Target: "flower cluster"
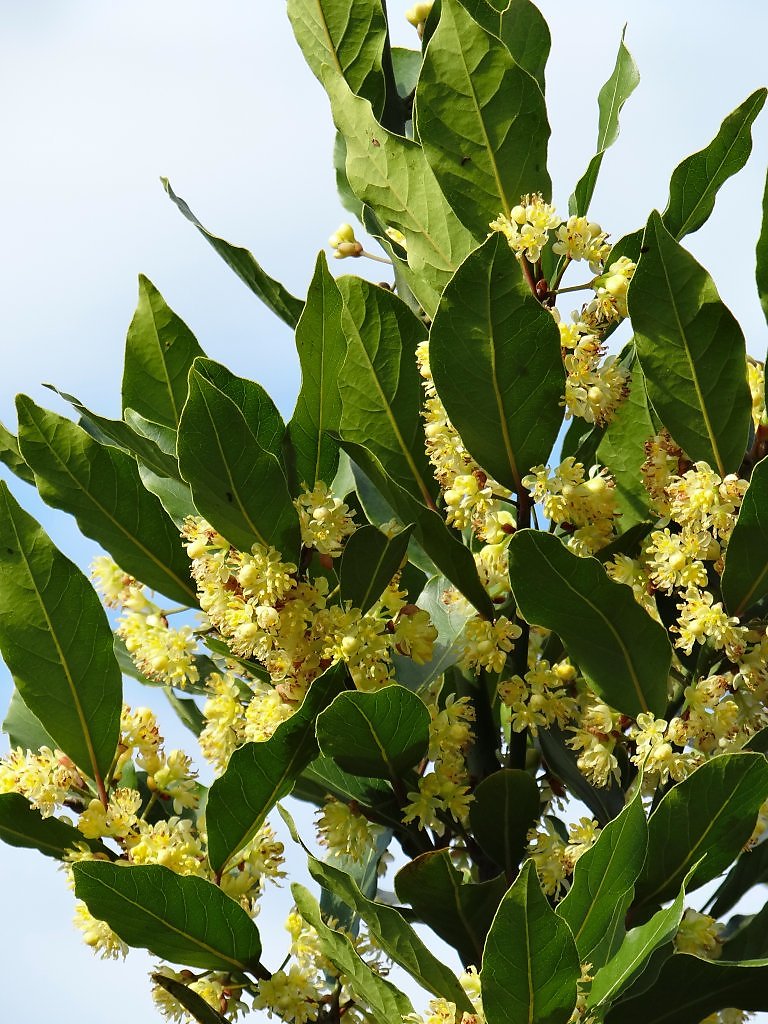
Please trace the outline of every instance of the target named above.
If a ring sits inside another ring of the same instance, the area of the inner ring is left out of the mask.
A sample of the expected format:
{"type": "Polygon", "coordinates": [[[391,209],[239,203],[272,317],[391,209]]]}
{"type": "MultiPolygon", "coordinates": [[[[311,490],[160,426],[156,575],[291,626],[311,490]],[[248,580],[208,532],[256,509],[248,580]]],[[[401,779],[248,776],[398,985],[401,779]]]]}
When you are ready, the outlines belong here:
{"type": "Polygon", "coordinates": [[[596,465],[586,473],[584,466],[570,455],[553,471],[544,466],[533,467],[529,475],[523,478],[523,483],[529,490],[534,501],[542,504],[545,517],[561,528],[568,545],[578,555],[590,555],[612,542],[618,510],[614,490],[614,482],[606,470],[596,465]]]}
{"type": "Polygon", "coordinates": [[[545,817],[540,826],[532,829],[528,836],[528,854],[533,861],[544,892],[556,898],[560,897],[579,858],[596,842],[600,832],[597,821],[583,816],[577,823],[570,825],[566,837],[559,831],[553,819],[545,817]]]}

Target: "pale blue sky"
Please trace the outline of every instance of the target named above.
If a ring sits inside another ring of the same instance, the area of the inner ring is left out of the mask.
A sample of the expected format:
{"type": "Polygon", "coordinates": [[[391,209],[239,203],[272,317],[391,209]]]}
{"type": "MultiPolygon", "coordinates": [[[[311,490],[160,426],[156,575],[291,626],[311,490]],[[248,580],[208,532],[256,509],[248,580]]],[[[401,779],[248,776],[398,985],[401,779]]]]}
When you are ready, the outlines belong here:
{"type": "MultiPolygon", "coordinates": [[[[265,385],[288,414],[297,388],[297,366],[288,329],[266,312],[167,200],[157,178],[165,174],[206,225],[230,240],[248,245],[268,270],[300,296],[311,274],[316,252],[345,215],[335,196],[330,160],[332,134],[326,99],[295,46],[282,2],[147,0],[104,4],[89,0],[0,0],[0,128],[6,153],[0,167],[3,204],[0,291],[0,417],[13,428],[13,394],[24,390],[43,403],[56,404],[39,383],[49,379],[103,413],[118,412],[123,337],[135,303],[137,273],[147,274],[197,335],[206,352],[265,385]]],[[[553,130],[550,167],[561,209],[592,153],[596,131],[596,93],[612,69],[622,25],[644,78],[625,108],[621,138],[606,159],[591,213],[616,237],[640,225],[653,205],[664,206],[670,172],[681,158],[707,143],[727,113],[765,80],[764,40],[768,37],[768,8],[755,0],[711,0],[580,2],[541,0],[554,37],[547,84],[553,130]]],[[[0,845],[0,905],[4,924],[1,948],[7,976],[0,992],[0,1019],[123,1024],[154,1020],[142,954],[131,953],[125,965],[96,962],[70,926],[72,898],[49,860],[0,845]]],[[[746,333],[750,351],[762,357],[768,336],[755,293],[751,268],[768,150],[768,123],[760,119],[748,169],[723,189],[713,219],[687,243],[710,270],[746,333]]],[[[29,488],[10,479],[14,491],[69,555],[84,565],[93,553],[67,519],[42,507],[29,488]]],[[[415,46],[415,36],[402,17],[408,1],[389,3],[396,42],[415,46]]],[[[187,743],[166,712],[162,718],[173,743],[187,743]]],[[[9,682],[0,665],[0,704],[8,703],[9,682]]],[[[272,934],[278,918],[270,912],[261,925],[272,934]]],[[[363,263],[340,267],[366,274],[363,263]]]]}

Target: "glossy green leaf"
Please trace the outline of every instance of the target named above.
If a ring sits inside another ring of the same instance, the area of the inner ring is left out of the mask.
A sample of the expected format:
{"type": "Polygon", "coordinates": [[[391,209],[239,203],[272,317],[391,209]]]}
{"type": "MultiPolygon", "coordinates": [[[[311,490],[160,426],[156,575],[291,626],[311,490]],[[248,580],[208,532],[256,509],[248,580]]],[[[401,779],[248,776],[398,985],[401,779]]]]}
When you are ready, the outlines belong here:
{"type": "Polygon", "coordinates": [[[662,217],[666,230],[677,240],[699,229],[708,218],[714,207],[716,195],[720,187],[746,164],[752,149],[751,126],[764,105],[767,93],[766,88],[760,88],[751,95],[724,120],[716,136],[705,148],[682,161],[674,171],[670,183],[670,195],[662,217]]]}
{"type": "Polygon", "coordinates": [[[405,558],[412,527],[408,527],[391,538],[373,526],[367,525],[359,528],[346,542],[339,572],[340,584],[340,596],[343,601],[350,601],[352,606],[366,612],[376,603],[402,564],[405,558]]]}
{"type": "Polygon", "coordinates": [[[474,613],[472,608],[465,602],[444,603],[443,596],[450,585],[445,577],[437,575],[430,578],[420,593],[416,602],[419,607],[427,611],[438,635],[433,645],[433,658],[423,665],[417,665],[412,658],[393,655],[397,680],[415,691],[419,692],[460,660],[463,650],[463,634],[467,623],[474,613]]]}
{"type": "Polygon", "coordinates": [[[572,734],[562,731],[555,725],[548,729],[539,731],[538,742],[549,771],[564,782],[571,793],[589,808],[601,826],[605,826],[620,813],[624,805],[624,795],[619,784],[612,777],[606,787],[593,787],[577,766],[577,753],[567,744],[572,734]]]}
{"type": "Polygon", "coordinates": [[[562,423],[561,399],[566,385],[558,330],[550,313],[534,298],[505,239],[497,232],[465,260],[443,293],[430,334],[429,353],[435,384],[449,417],[471,455],[493,477],[512,490],[519,491],[522,478],[533,466],[547,461],[562,423]]]}
{"type": "Polygon", "coordinates": [[[657,211],[650,214],[643,241],[643,253],[630,286],[628,300],[639,361],[646,379],[648,396],[662,422],[693,461],[706,460],[721,476],[737,470],[744,456],[751,418],[751,401],[745,371],[746,351],[743,333],[729,309],[724,305],[709,274],[666,230],[657,211]]]}
{"type": "Polygon", "coordinates": [[[303,308],[303,301],[295,297],[281,284],[267,274],[248,250],[232,244],[213,234],[203,226],[190,209],[186,202],[174,193],[167,178],[160,178],[165,191],[180,211],[200,232],[227,264],[256,296],[274,313],[290,327],[295,328],[303,308]]]}
{"type": "Polygon", "coordinates": [[[2,724],[2,730],[7,735],[11,749],[20,748],[25,751],[29,750],[36,751],[45,745],[54,750],[56,745],[37,717],[25,705],[18,691],[14,688],[7,712],[2,724]]]}
{"type": "Polygon", "coordinates": [[[176,713],[179,719],[194,736],[198,737],[206,724],[206,720],[199,707],[192,698],[183,698],[178,696],[172,688],[166,686],[164,693],[169,703],[176,713]]]}
{"type": "Polygon", "coordinates": [[[172,463],[161,473],[147,463],[144,458],[134,452],[138,460],[140,477],[145,488],[157,497],[180,531],[186,518],[191,515],[198,516],[189,485],[182,479],[177,456],[177,446],[178,434],[176,430],[148,420],[132,409],[125,409],[125,420],[134,431],[155,445],[165,458],[172,459],[172,463]]]}
{"type": "Polygon", "coordinates": [[[0,794],[0,840],[12,846],[34,849],[47,856],[60,860],[64,860],[68,851],[73,850],[85,841],[82,833],[72,826],[54,817],[42,817],[38,811],[34,809],[24,797],[17,793],[11,792],[0,794]]]}
{"type": "Polygon", "coordinates": [[[338,445],[332,435],[338,433],[341,417],[341,400],[338,387],[338,378],[346,352],[346,341],[341,326],[342,300],[334,278],[328,269],[325,255],[321,252],[318,256],[314,274],[308,292],[305,306],[296,328],[296,343],[302,372],[301,387],[288,430],[294,454],[296,479],[312,488],[317,481],[331,482],[338,466],[338,445]]]}
{"type": "Polygon", "coordinates": [[[538,819],[541,810],[539,790],[534,778],[525,771],[514,769],[502,769],[485,778],[474,790],[469,812],[469,821],[472,834],[482,849],[506,874],[508,878],[514,877],[526,850],[528,833],[538,819]]]}
{"type": "Polygon", "coordinates": [[[53,412],[40,408],[28,397],[22,395],[17,398],[21,447],[25,458],[34,471],[40,495],[47,504],[72,514],[85,535],[94,539],[108,552],[122,569],[161,594],[187,605],[195,602],[195,591],[189,577],[189,563],[176,526],[166,514],[158,499],[143,488],[136,461],[120,449],[98,443],[77,425],[53,412]]]}
{"type": "Polygon", "coordinates": [[[519,204],[522,194],[540,192],[549,199],[552,184],[546,166],[550,130],[541,86],[514,59],[500,37],[484,30],[456,0],[442,0],[439,24],[427,47],[416,93],[416,118],[418,133],[428,162],[447,200],[463,223],[480,238],[487,232],[489,222],[519,204]]]}
{"type": "Polygon", "coordinates": [[[569,213],[584,216],[587,212],[592,199],[605,151],[616,142],[620,131],[619,118],[622,107],[639,83],[640,79],[639,71],[631,54],[624,43],[623,31],[613,72],[598,94],[599,123],[595,156],[591,160],[584,175],[579,181],[569,201],[569,213]]]}
{"type": "Polygon", "coordinates": [[[768,594],[768,459],[763,459],[753,470],[727,550],[721,585],[726,608],[730,614],[741,617],[756,603],[768,594]]]}
{"type": "Polygon", "coordinates": [[[346,171],[351,189],[362,202],[371,206],[381,222],[402,232],[407,242],[408,283],[427,313],[433,317],[441,290],[476,242],[451,209],[430,169],[421,147],[412,141],[388,132],[378,124],[367,101],[355,96],[340,78],[326,76],[325,85],[330,97],[335,124],[346,140],[346,171]]]}
{"type": "Polygon", "coordinates": [[[488,881],[478,883],[465,881],[461,872],[455,867],[448,850],[440,850],[419,855],[403,867],[395,876],[395,887],[398,897],[413,908],[418,918],[428,925],[445,941],[457,950],[464,965],[480,964],[486,936],[498,906],[507,888],[507,883],[502,875],[488,881]]]}
{"type": "Polygon", "coordinates": [[[247,743],[233,752],[225,772],[213,782],[209,792],[206,810],[209,861],[214,871],[220,872],[232,857],[244,847],[260,828],[274,804],[290,792],[296,778],[317,754],[317,742],[315,738],[315,721],[319,713],[344,686],[344,669],[340,664],[328,670],[311,684],[302,704],[291,717],[279,725],[267,741],[247,743]]]}
{"type": "Polygon", "coordinates": [[[535,4],[528,0],[512,0],[501,12],[500,35],[517,64],[535,78],[543,93],[545,89],[545,69],[551,46],[551,38],[547,22],[535,4]]]}
{"type": "Polygon", "coordinates": [[[33,473],[24,460],[20,451],[17,437],[10,432],[4,425],[0,422],[0,461],[18,477],[24,481],[34,486],[35,482],[33,473]]]}
{"type": "Polygon", "coordinates": [[[41,527],[17,504],[4,482],[0,484],[0,651],[25,704],[60,748],[85,772],[99,782],[106,776],[118,742],[121,705],[121,676],[113,651],[112,632],[98,597],[80,570],[55,548],[41,527]]]}
{"type": "Polygon", "coordinates": [[[276,547],[286,559],[297,557],[299,546],[298,516],[290,497],[285,471],[280,459],[285,427],[275,405],[260,385],[232,374],[222,366],[209,360],[197,360],[190,374],[190,392],[182,417],[178,440],[179,465],[184,479],[189,483],[197,509],[231,544],[248,551],[255,542],[276,547]]]}
{"type": "Polygon", "coordinates": [[[667,684],[672,652],[666,630],[637,603],[630,588],[611,580],[597,559],[580,557],[572,553],[554,535],[532,530],[521,530],[513,537],[509,547],[510,577],[520,611],[528,622],[550,629],[557,633],[595,691],[614,708],[632,717],[649,710],[658,716],[663,714],[667,697],[667,684]]]}
{"type": "Polygon", "coordinates": [[[756,280],[759,299],[765,316],[768,321],[768,174],[767,176],[763,196],[761,229],[756,247],[756,280]]]}
{"type": "Polygon", "coordinates": [[[305,921],[316,931],[320,950],[344,977],[347,985],[356,998],[372,1010],[374,1019],[385,1024],[395,1024],[413,1010],[410,999],[374,971],[359,957],[349,936],[330,927],[323,921],[317,901],[304,886],[294,883],[290,888],[298,910],[305,921]]]}
{"type": "Polygon", "coordinates": [[[402,813],[389,784],[377,779],[360,777],[346,773],[331,759],[321,755],[311,761],[298,778],[292,795],[296,798],[314,800],[319,794],[322,801],[327,794],[349,803],[353,802],[363,807],[367,818],[388,828],[397,829],[402,827],[402,813]]]}
{"type": "Polygon", "coordinates": [[[417,346],[427,336],[424,326],[403,301],[393,293],[357,277],[344,277],[337,282],[343,299],[342,326],[347,342],[347,352],[338,379],[341,402],[340,434],[344,440],[365,445],[380,461],[390,477],[419,501],[429,506],[434,504],[436,486],[426,454],[421,416],[422,389],[415,354],[417,346]]]}
{"type": "Polygon", "coordinates": [[[321,752],[335,761],[346,772],[356,775],[397,780],[426,756],[429,740],[430,715],[422,699],[401,685],[391,685],[374,692],[349,691],[339,694],[319,716],[316,725],[317,739],[321,752]]]}
{"type": "Polygon", "coordinates": [[[415,91],[422,63],[423,56],[420,51],[401,47],[392,47],[391,52],[394,75],[398,94],[403,100],[415,91]]]}
{"type": "Polygon", "coordinates": [[[221,1014],[200,995],[195,991],[182,982],[158,972],[150,975],[152,982],[166,991],[185,1009],[198,1024],[229,1024],[229,1019],[221,1014]]]}
{"type": "Polygon", "coordinates": [[[762,754],[744,752],[722,755],[704,763],[686,779],[674,786],[661,800],[650,818],[648,854],[643,872],[636,887],[636,898],[648,905],[671,898],[693,865],[701,861],[688,885],[689,891],[716,877],[733,861],[752,834],[760,805],[768,798],[768,763],[762,754]]]}
{"type": "Polygon", "coordinates": [[[718,1010],[736,1007],[752,1011],[768,1011],[768,960],[744,964],[710,961],[686,954],[678,954],[669,958],[662,968],[659,977],[652,986],[635,998],[625,1000],[608,1012],[605,1024],[697,1024],[718,1010]]]}
{"type": "Polygon", "coordinates": [[[257,928],[245,910],[211,881],[192,875],[182,876],[161,865],[128,866],[98,861],[76,863],[73,867],[76,897],[84,901],[93,916],[106,922],[128,946],[147,949],[162,959],[189,967],[230,971],[253,971],[259,963],[261,944],[257,928]]]}
{"type": "Polygon", "coordinates": [[[671,951],[671,943],[679,927],[684,910],[686,888],[682,887],[674,901],[670,906],[657,912],[645,923],[629,931],[614,956],[595,973],[588,999],[588,1006],[606,1007],[612,1002],[647,970],[653,971],[660,958],[671,951]]]}
{"type": "Polygon", "coordinates": [[[177,428],[187,393],[188,372],[196,358],[205,354],[187,325],[168,306],[160,293],[145,276],[139,275],[139,302],[127,333],[122,388],[122,409],[132,408],[153,421],[177,428]]]}
{"type": "MultiPolygon", "coordinates": [[[[720,959],[728,961],[749,961],[761,959],[768,957],[768,905],[764,905],[757,912],[741,919],[738,915],[731,919],[726,926],[727,939],[723,945],[720,959]],[[733,924],[737,924],[736,928],[732,929],[733,924]]],[[[750,909],[757,910],[754,904],[750,909]]]]}
{"type": "Polygon", "coordinates": [[[644,446],[646,441],[657,433],[650,412],[644,376],[639,363],[635,360],[631,370],[629,395],[618,407],[614,416],[608,424],[597,447],[597,461],[608,468],[615,481],[615,495],[621,515],[621,525],[623,530],[649,518],[650,497],[643,484],[640,470],[646,457],[644,446]]]}
{"type": "Polygon", "coordinates": [[[635,884],[645,861],[648,839],[647,822],[639,794],[627,806],[622,813],[602,830],[596,843],[577,862],[571,887],[566,896],[557,906],[557,914],[570,925],[581,962],[590,962],[595,969],[601,967],[613,954],[623,938],[625,917],[633,898],[635,884]]]}
{"type": "Polygon", "coordinates": [[[720,919],[735,906],[743,895],[756,885],[768,884],[768,843],[763,842],[753,848],[740,853],[735,863],[715,893],[710,911],[715,918],[720,919]]]}
{"type": "Polygon", "coordinates": [[[566,1024],[575,1006],[577,993],[576,984],[580,974],[579,957],[568,925],[555,915],[541,889],[533,862],[528,859],[516,880],[502,900],[490,929],[483,954],[481,977],[484,1013],[488,1024],[566,1024]]]}

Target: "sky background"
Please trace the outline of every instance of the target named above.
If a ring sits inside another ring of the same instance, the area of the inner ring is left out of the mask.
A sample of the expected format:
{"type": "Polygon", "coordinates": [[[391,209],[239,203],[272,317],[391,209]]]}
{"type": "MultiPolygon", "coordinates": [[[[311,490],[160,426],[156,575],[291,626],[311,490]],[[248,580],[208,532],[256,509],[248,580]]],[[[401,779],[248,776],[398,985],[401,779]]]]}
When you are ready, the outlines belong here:
{"type": "MultiPolygon", "coordinates": [[[[103,414],[118,414],[124,335],[135,305],[138,272],[146,274],[195,333],[207,354],[263,384],[289,416],[298,386],[297,361],[288,329],[265,310],[168,200],[158,180],[164,174],[209,229],[252,250],[265,268],[298,295],[304,294],[318,250],[346,215],[336,198],[331,165],[332,129],[325,95],[302,61],[281,2],[146,0],[104,4],[89,0],[0,0],[0,108],[2,233],[0,237],[0,419],[15,430],[14,394],[24,390],[41,403],[66,411],[40,384],[49,380],[103,414]]],[[[546,83],[553,134],[549,155],[555,201],[562,211],[593,150],[597,123],[596,94],[612,69],[623,24],[628,23],[626,40],[643,78],[623,112],[621,138],[606,157],[590,213],[616,238],[642,224],[652,206],[664,207],[670,173],[679,160],[709,142],[723,117],[766,80],[764,40],[768,37],[768,6],[753,0],[567,2],[540,0],[554,39],[546,83]]],[[[149,997],[146,957],[132,951],[125,964],[96,961],[70,924],[73,900],[54,864],[34,853],[0,846],[0,902],[4,982],[0,990],[0,1019],[123,1024],[159,1020],[149,997]]],[[[763,358],[768,335],[755,291],[752,268],[768,149],[766,112],[757,122],[754,154],[746,170],[722,189],[710,223],[685,242],[709,270],[745,332],[750,353],[763,358]]],[[[85,567],[95,551],[64,514],[54,514],[0,467],[14,492],[68,555],[85,567]]],[[[406,0],[389,0],[394,42],[415,47],[415,34],[403,17],[406,0]]],[[[192,748],[187,735],[160,706],[168,745],[192,748]]],[[[260,926],[271,938],[289,903],[283,890],[276,913],[265,911],[260,926]]],[[[381,278],[376,266],[346,262],[337,268],[381,278]]],[[[11,682],[0,664],[0,705],[8,704],[11,682]]],[[[149,703],[154,695],[129,691],[128,700],[149,703]]],[[[277,966],[283,943],[266,963],[277,966]]]]}

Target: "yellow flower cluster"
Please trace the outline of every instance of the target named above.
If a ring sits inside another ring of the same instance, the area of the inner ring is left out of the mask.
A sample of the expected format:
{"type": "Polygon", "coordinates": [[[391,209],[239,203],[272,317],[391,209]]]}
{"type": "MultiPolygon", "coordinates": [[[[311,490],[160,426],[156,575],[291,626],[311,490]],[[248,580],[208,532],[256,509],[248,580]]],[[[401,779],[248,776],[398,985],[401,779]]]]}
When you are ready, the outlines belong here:
{"type": "Polygon", "coordinates": [[[455,1003],[442,997],[430,1000],[426,1013],[411,1013],[402,1018],[403,1024],[485,1024],[480,987],[480,979],[475,967],[471,966],[459,976],[459,980],[473,1007],[474,1013],[470,1014],[464,1010],[459,1018],[455,1003]]]}
{"type": "Polygon", "coordinates": [[[586,556],[594,553],[614,540],[614,525],[618,513],[614,491],[614,482],[606,470],[596,465],[585,475],[585,467],[570,455],[553,471],[544,466],[533,467],[529,475],[523,478],[523,483],[529,490],[534,501],[542,504],[544,515],[553,523],[560,526],[567,537],[567,546],[577,554],[586,556]]]}
{"type": "MultiPolygon", "coordinates": [[[[196,975],[188,969],[178,972],[164,965],[155,969],[154,974],[163,976],[185,985],[202,998],[219,1013],[234,1021],[248,1012],[248,1007],[241,997],[241,985],[236,983],[229,975],[218,972],[207,972],[196,975]]],[[[156,1007],[169,1024],[177,1022],[189,1022],[193,1024],[193,1018],[175,998],[162,986],[156,983],[152,986],[152,997],[156,1007]]]]}
{"type": "MultiPolygon", "coordinates": [[[[492,232],[497,231],[504,235],[510,247],[518,256],[523,257],[533,264],[539,260],[542,251],[549,241],[549,232],[559,227],[562,221],[553,206],[545,202],[540,192],[522,196],[520,203],[511,209],[509,215],[502,214],[489,224],[492,232]]],[[[559,245],[564,244],[558,233],[559,245]]]]}
{"type": "Polygon", "coordinates": [[[581,314],[574,314],[571,323],[562,322],[558,309],[554,308],[550,311],[558,325],[560,332],[563,361],[566,372],[565,397],[566,417],[574,416],[599,425],[604,425],[611,420],[617,408],[629,392],[629,372],[619,364],[616,356],[605,357],[605,350],[597,325],[588,321],[586,311],[581,314]]]}
{"type": "Polygon", "coordinates": [[[719,958],[722,948],[722,936],[723,926],[710,916],[688,908],[684,914],[675,938],[675,948],[678,953],[686,953],[710,960],[719,958]]]}
{"type": "Polygon", "coordinates": [[[563,661],[551,666],[546,660],[538,660],[523,678],[516,674],[500,683],[498,689],[499,696],[509,710],[511,730],[519,733],[527,729],[536,737],[539,727],[547,727],[556,722],[563,729],[579,710],[576,700],[568,694],[566,687],[576,678],[576,670],[569,662],[563,661]]]}
{"type": "Polygon", "coordinates": [[[530,831],[528,837],[528,855],[533,861],[542,887],[545,893],[556,898],[560,897],[573,870],[578,859],[596,842],[600,832],[597,821],[583,817],[576,823],[569,826],[567,841],[558,831],[556,826],[551,818],[545,817],[539,826],[530,831]]]}
{"type": "Polygon", "coordinates": [[[374,848],[383,829],[371,823],[357,810],[346,803],[330,797],[319,811],[316,826],[320,843],[328,848],[332,856],[347,858],[360,864],[374,848]]]}
{"type": "Polygon", "coordinates": [[[53,815],[57,807],[63,805],[72,794],[80,795],[86,791],[86,783],[71,760],[59,750],[52,750],[45,745],[35,753],[16,748],[0,760],[0,793],[16,792],[22,795],[45,817],[53,815]]]}

